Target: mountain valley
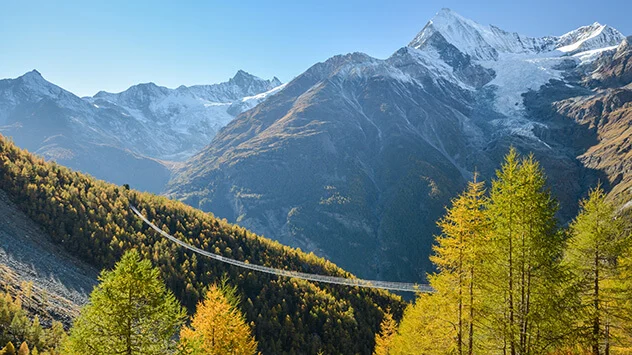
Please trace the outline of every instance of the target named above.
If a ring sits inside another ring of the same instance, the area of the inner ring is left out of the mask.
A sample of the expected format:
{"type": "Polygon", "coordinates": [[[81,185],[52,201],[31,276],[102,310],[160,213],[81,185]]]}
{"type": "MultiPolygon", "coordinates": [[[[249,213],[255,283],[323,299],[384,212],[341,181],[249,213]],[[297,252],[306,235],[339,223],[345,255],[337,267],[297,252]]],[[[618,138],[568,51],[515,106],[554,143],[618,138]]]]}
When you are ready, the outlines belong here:
{"type": "Polygon", "coordinates": [[[444,8],[406,45],[382,61],[359,52],[335,56],[308,69],[285,85],[277,79],[263,80],[241,70],[226,83],[168,89],[151,83],[136,85],[118,94],[102,92],[82,99],[50,83],[34,70],[17,79],[0,81],[0,131],[19,145],[48,159],[112,182],[173,197],[288,245],[325,256],[362,277],[420,282],[432,268],[428,260],[438,219],[449,202],[476,173],[488,181],[511,145],[524,153],[532,152],[549,174],[550,187],[562,207],[557,215],[564,224],[577,214],[577,201],[600,180],[609,189],[613,198],[624,202],[632,182],[630,171],[630,39],[612,27],[595,23],[558,36],[530,37],[479,24],[444,8]]]}
{"type": "MultiPolygon", "coordinates": [[[[445,7],[381,58],[358,52],[336,55],[312,65],[284,84],[276,77],[266,80],[240,70],[224,83],[167,88],[151,82],[134,85],[119,93],[102,91],[82,98],[44,79],[37,69],[0,82],[0,355],[161,354],[391,354],[632,354],[632,163],[632,39],[611,26],[595,22],[560,35],[528,36],[477,22],[445,7]]],[[[202,52],[204,68],[235,67],[224,60],[247,50],[245,66],[287,78],[287,69],[276,64],[314,63],[313,53],[339,53],[344,36],[319,43],[310,40],[329,32],[318,22],[310,25],[307,15],[331,25],[322,14],[303,12],[296,23],[259,18],[273,6],[239,8],[229,16],[221,6],[201,4],[183,20],[177,17],[186,7],[180,4],[170,9],[167,35],[155,31],[168,22],[155,22],[150,36],[136,31],[102,34],[118,43],[94,42],[119,57],[126,40],[147,41],[123,56],[133,64],[135,52],[148,68],[123,68],[112,77],[129,73],[140,79],[173,59],[176,82],[187,81],[186,70],[202,52]],[[289,27],[300,44],[278,43],[289,27]],[[163,42],[173,51],[158,60],[153,51],[163,42]],[[187,53],[176,50],[194,44],[187,53]],[[223,21],[209,20],[220,13],[223,21]]],[[[139,25],[162,6],[151,6],[126,19],[134,10],[129,8],[107,21],[112,25],[139,25]]],[[[95,57],[87,62],[95,79],[106,70],[95,57]]],[[[363,9],[388,23],[376,4],[361,3],[363,9]]],[[[555,28],[583,22],[566,12],[555,28]]],[[[14,53],[16,67],[30,69],[29,59],[14,53]]],[[[84,23],[69,28],[91,34],[84,23]]],[[[532,18],[540,34],[549,28],[532,18]]],[[[68,42],[81,43],[82,36],[67,37],[68,42]]],[[[112,15],[97,12],[79,19],[112,15]]],[[[361,40],[352,47],[369,50],[361,40]]],[[[78,56],[90,46],[76,46],[78,56]]]]}

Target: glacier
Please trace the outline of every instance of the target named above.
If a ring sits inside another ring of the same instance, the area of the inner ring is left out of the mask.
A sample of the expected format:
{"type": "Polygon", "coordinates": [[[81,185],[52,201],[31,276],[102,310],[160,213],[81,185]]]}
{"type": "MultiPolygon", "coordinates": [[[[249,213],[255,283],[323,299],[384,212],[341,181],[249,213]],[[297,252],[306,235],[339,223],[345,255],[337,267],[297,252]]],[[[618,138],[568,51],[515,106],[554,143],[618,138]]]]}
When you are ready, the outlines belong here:
{"type": "MultiPolygon", "coordinates": [[[[531,90],[536,90],[551,80],[564,80],[563,73],[570,60],[573,66],[587,66],[605,51],[614,50],[626,38],[619,31],[607,25],[603,25],[596,22],[588,26],[584,26],[559,36],[531,37],[505,31],[493,25],[485,26],[464,17],[450,9],[444,8],[434,16],[407,46],[426,53],[431,53],[436,50],[430,42],[433,36],[439,35],[461,52],[469,56],[473,62],[494,71],[496,77],[484,86],[495,93],[494,109],[506,118],[493,121],[499,128],[511,134],[535,138],[533,132],[533,123],[525,119],[522,95],[531,90]]],[[[423,61],[421,63],[431,68],[439,68],[445,65],[423,61]]],[[[462,87],[468,88],[465,83],[460,83],[456,82],[462,87]]]]}

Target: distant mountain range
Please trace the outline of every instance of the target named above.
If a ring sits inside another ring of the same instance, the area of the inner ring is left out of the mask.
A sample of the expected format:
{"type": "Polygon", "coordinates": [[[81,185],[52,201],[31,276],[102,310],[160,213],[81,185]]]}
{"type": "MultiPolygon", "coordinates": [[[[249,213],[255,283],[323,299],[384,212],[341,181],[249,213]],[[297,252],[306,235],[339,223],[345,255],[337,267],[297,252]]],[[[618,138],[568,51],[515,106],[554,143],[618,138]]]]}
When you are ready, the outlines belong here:
{"type": "Polygon", "coordinates": [[[93,97],[80,98],[46,81],[35,71],[16,79],[0,81],[0,133],[13,137],[16,143],[47,158],[113,182],[155,192],[161,192],[282,242],[326,257],[362,277],[421,282],[431,267],[428,260],[438,219],[476,170],[488,181],[511,145],[523,153],[533,152],[546,170],[554,196],[561,202],[560,221],[565,224],[575,216],[578,199],[600,180],[611,192],[610,197],[630,206],[632,198],[632,41],[610,26],[594,23],[559,36],[531,37],[476,23],[446,8],[437,13],[410,42],[382,61],[362,53],[340,55],[316,64],[283,86],[278,79],[264,80],[241,71],[226,83],[169,89],[150,84],[139,84],[119,94],[101,92],[93,97]]]}
{"type": "Polygon", "coordinates": [[[532,152],[545,168],[554,194],[561,203],[560,219],[564,224],[575,215],[578,199],[600,180],[613,190],[613,197],[620,197],[632,184],[631,140],[632,136],[630,41],[614,28],[596,23],[556,37],[533,38],[476,23],[444,8],[405,46],[383,61],[361,53],[336,56],[313,66],[255,108],[243,113],[226,126],[201,152],[190,159],[171,182],[168,194],[287,244],[319,253],[361,276],[412,281],[421,281],[432,268],[428,260],[437,222],[448,204],[477,170],[489,181],[511,144],[524,153],[532,152]]]}
{"type": "Polygon", "coordinates": [[[181,86],[176,89],[170,89],[150,83],[136,85],[123,92],[114,94],[101,91],[93,97],[81,98],[45,80],[40,73],[35,70],[15,79],[0,80],[0,133],[12,137],[17,144],[47,158],[106,180],[121,184],[127,183],[143,190],[160,192],[169,179],[173,163],[186,159],[210,142],[214,135],[236,115],[256,104],[282,84],[278,79],[264,80],[240,70],[228,82],[212,85],[181,86]]]}

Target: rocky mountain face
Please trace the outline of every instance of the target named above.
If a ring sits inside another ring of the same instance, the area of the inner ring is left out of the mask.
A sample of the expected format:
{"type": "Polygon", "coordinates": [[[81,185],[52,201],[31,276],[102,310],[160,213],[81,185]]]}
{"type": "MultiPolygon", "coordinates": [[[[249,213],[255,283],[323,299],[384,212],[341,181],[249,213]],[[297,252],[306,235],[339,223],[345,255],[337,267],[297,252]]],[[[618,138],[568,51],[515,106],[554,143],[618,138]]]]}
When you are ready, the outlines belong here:
{"type": "Polygon", "coordinates": [[[616,50],[603,53],[597,61],[592,65],[593,69],[585,79],[586,85],[593,89],[590,94],[557,101],[553,103],[552,107],[555,113],[565,118],[571,119],[582,128],[590,132],[596,139],[595,144],[589,146],[577,157],[585,167],[603,172],[612,188],[611,195],[622,198],[624,203],[629,200],[632,192],[632,36],[626,38],[616,50]]]}
{"type": "Polygon", "coordinates": [[[243,113],[221,130],[209,145],[189,160],[170,183],[169,194],[283,243],[321,254],[361,276],[420,282],[431,269],[428,260],[437,221],[451,198],[458,194],[476,170],[489,181],[511,144],[524,153],[533,152],[546,170],[553,193],[561,202],[560,220],[566,222],[574,216],[578,199],[600,180],[616,193],[632,174],[628,166],[630,139],[618,139],[630,126],[627,67],[629,42],[616,29],[596,23],[557,37],[533,38],[478,24],[444,8],[408,44],[383,61],[360,53],[336,56],[307,70],[252,110],[243,113]]]}
{"type": "Polygon", "coordinates": [[[136,85],[123,92],[115,94],[104,92],[97,93],[94,97],[86,98],[97,110],[97,115],[105,115],[109,112],[115,112],[123,117],[133,118],[134,127],[121,128],[114,125],[107,128],[117,130],[117,135],[130,144],[132,148],[144,155],[163,160],[176,161],[185,160],[210,142],[217,132],[238,114],[254,106],[266,97],[268,92],[281,85],[279,79],[264,80],[240,70],[236,75],[227,82],[211,85],[181,86],[175,89],[170,89],[150,83],[136,85]]]}
{"type": "Polygon", "coordinates": [[[234,116],[264,100],[268,92],[281,85],[278,79],[263,80],[241,70],[226,83],[168,89],[151,83],[136,85],[121,93],[115,94],[101,92],[93,97],[81,98],[45,80],[39,72],[33,71],[18,78],[0,80],[0,133],[13,139],[19,146],[74,169],[89,173],[99,178],[119,184],[127,183],[142,190],[160,192],[170,178],[173,163],[184,160],[206,145],[221,127],[228,123],[234,116]]]}
{"type": "Polygon", "coordinates": [[[114,131],[104,128],[109,124],[118,124],[119,117],[113,113],[103,116],[96,115],[90,103],[48,82],[35,70],[15,79],[0,80],[0,133],[13,139],[16,144],[46,158],[79,170],[88,172],[97,177],[121,184],[128,183],[145,190],[157,191],[169,180],[170,170],[160,162],[127,149],[125,142],[120,139],[114,131]]]}
{"type": "Polygon", "coordinates": [[[70,326],[72,319],[78,315],[80,307],[87,303],[89,294],[97,282],[98,270],[80,261],[50,241],[50,237],[45,233],[12,202],[4,191],[0,190],[0,287],[14,297],[24,294],[32,293],[31,297],[24,297],[23,306],[30,314],[37,315],[43,322],[50,324],[52,320],[62,321],[66,327],[70,326]],[[30,292],[24,288],[30,288],[30,292]]]}
{"type": "Polygon", "coordinates": [[[617,48],[614,53],[610,52],[600,57],[593,65],[594,69],[592,73],[588,78],[590,86],[595,87],[619,87],[624,86],[632,82],[632,50],[632,36],[628,36],[617,48]]]}

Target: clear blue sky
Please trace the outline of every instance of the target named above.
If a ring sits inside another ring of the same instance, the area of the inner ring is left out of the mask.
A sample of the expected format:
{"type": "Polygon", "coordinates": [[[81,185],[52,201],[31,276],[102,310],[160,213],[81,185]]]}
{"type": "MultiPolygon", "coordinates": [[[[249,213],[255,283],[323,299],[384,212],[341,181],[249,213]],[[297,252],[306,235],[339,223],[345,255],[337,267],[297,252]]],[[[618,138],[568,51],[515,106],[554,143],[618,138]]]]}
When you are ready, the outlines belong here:
{"type": "Polygon", "coordinates": [[[119,92],[136,83],[150,81],[169,87],[225,81],[240,68],[263,78],[279,77],[285,83],[315,63],[337,54],[360,51],[379,58],[385,58],[408,42],[441,7],[448,7],[475,21],[532,36],[557,35],[596,21],[611,25],[627,35],[632,35],[632,0],[591,1],[559,1],[555,0],[489,1],[483,4],[466,1],[391,0],[387,1],[330,0],[310,1],[157,1],[86,1],[76,2],[58,1],[0,0],[0,78],[15,77],[33,69],[39,70],[46,79],[79,95],[92,95],[101,90],[119,92]]]}

